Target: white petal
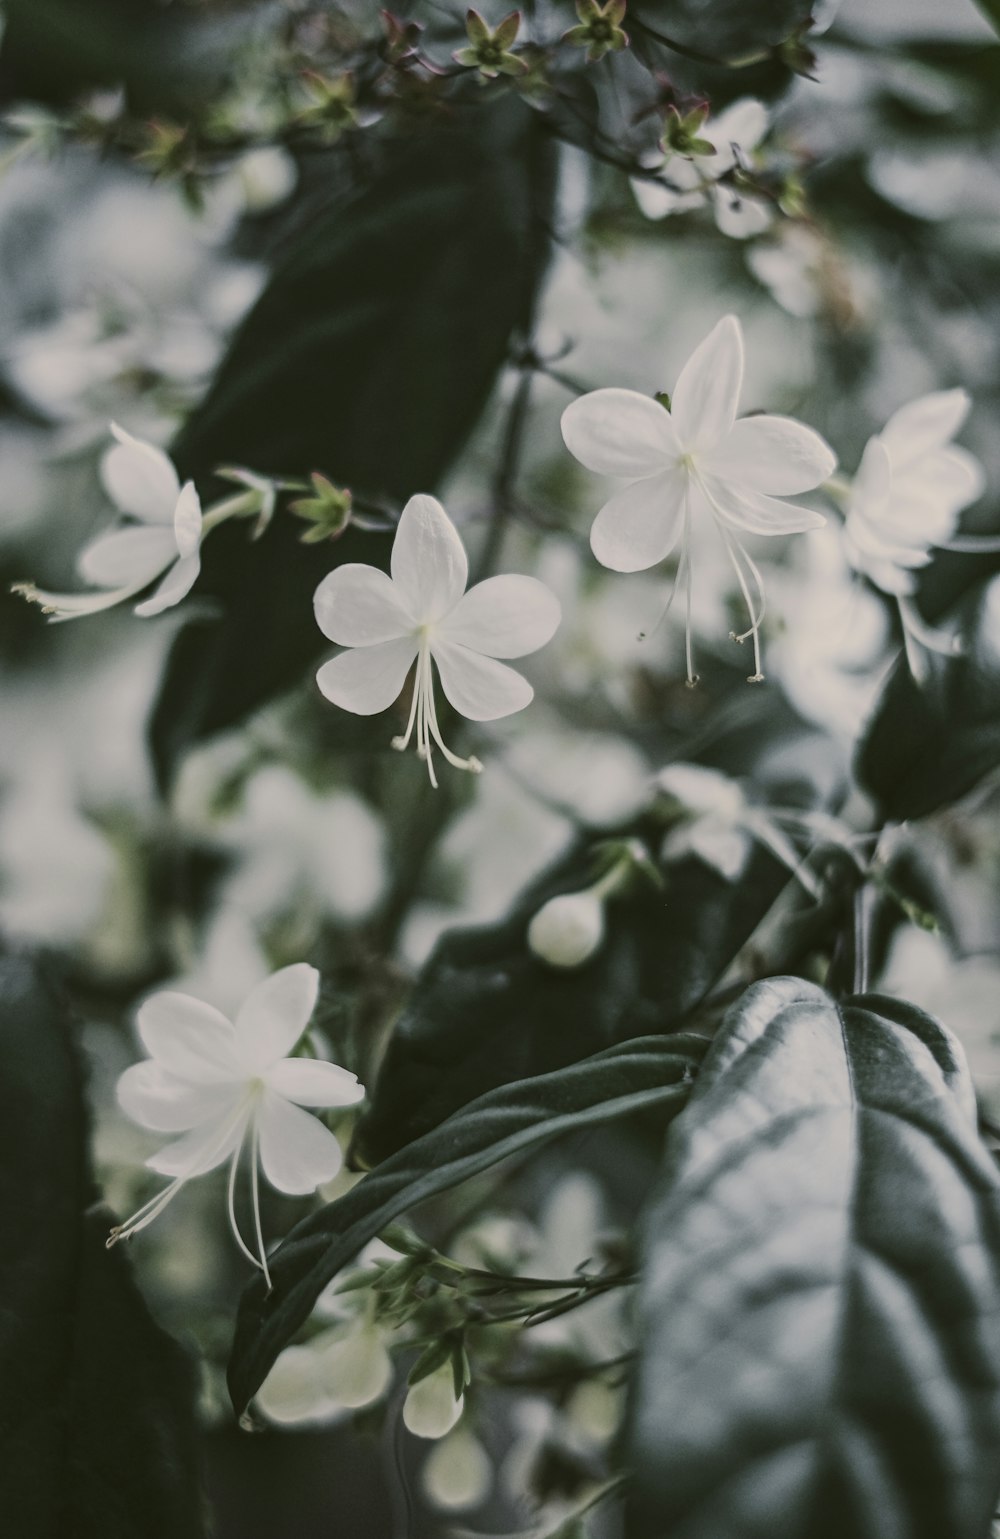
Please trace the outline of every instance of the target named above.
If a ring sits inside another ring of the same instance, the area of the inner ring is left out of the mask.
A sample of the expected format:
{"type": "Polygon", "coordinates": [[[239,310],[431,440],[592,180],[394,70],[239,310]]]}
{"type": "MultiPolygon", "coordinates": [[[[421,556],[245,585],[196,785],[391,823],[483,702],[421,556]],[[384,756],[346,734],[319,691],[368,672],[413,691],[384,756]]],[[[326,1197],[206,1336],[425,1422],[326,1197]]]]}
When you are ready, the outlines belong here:
{"type": "MultiPolygon", "coordinates": [[[[677,191],[661,182],[638,178],[631,179],[631,187],[640,210],[645,217],[651,220],[659,220],[674,214],[688,211],[702,206],[705,200],[705,194],[700,188],[700,179],[695,172],[696,190],[677,191]]],[[[685,161],[679,161],[676,168],[672,165],[669,175],[672,182],[677,183],[679,179],[675,171],[681,167],[690,165],[685,161]]]]}
{"type": "Polygon", "coordinates": [[[394,702],[402,690],[408,672],[417,654],[417,643],[412,637],[403,638],[348,651],[322,665],[317,674],[317,683],[323,695],[333,703],[356,714],[371,715],[386,709],[394,702]]]}
{"type": "Polygon", "coordinates": [[[401,515],[391,554],[391,573],[405,607],[416,623],[422,624],[437,620],[455,606],[465,589],[468,575],[467,557],[460,536],[440,503],[430,495],[420,494],[410,498],[401,515]]]}
{"type": "Polygon", "coordinates": [[[450,1359],[408,1389],[403,1408],[403,1421],[409,1431],[417,1436],[434,1439],[442,1437],[455,1425],[463,1411],[464,1397],[455,1395],[453,1370],[450,1359]]]}
{"type": "Polygon", "coordinates": [[[272,1066],[265,1075],[267,1085],[284,1098],[301,1106],[316,1107],[338,1107],[356,1104],[365,1098],[365,1087],[358,1082],[356,1075],[333,1063],[318,1060],[285,1058],[272,1066]]]}
{"type": "Polygon", "coordinates": [[[373,1403],[381,1397],[391,1384],[393,1377],[392,1360],[377,1329],[367,1327],[347,1337],[333,1340],[329,1345],[319,1349],[320,1371],[330,1399],[339,1407],[357,1409],[373,1403]]]}
{"type": "Polygon", "coordinates": [[[144,617],[152,617],[179,603],[192,588],[200,572],[200,552],[189,556],[179,558],[169,570],[150,598],[135,606],[135,614],[144,617]]]}
{"type": "Polygon", "coordinates": [[[130,1066],[120,1075],[116,1089],[119,1104],[126,1115],[138,1124],[159,1132],[180,1132],[226,1116],[233,1110],[243,1089],[231,1081],[207,1084],[193,1084],[169,1074],[156,1061],[147,1061],[130,1066]]]}
{"type": "Polygon", "coordinates": [[[146,1160],[148,1167],[162,1174],[188,1179],[214,1169],[232,1154],[242,1140],[246,1129],[249,1113],[240,1118],[222,1119],[195,1128],[146,1160]]]}
{"type": "Polygon", "coordinates": [[[811,490],[830,477],[836,466],[836,456],[818,433],[790,418],[763,415],[743,418],[735,423],[729,436],[700,459],[699,464],[708,472],[752,490],[774,495],[788,495],[811,490]]]}
{"type": "Polygon", "coordinates": [[[683,824],[671,830],[663,841],[662,858],[668,862],[694,856],[729,881],[734,881],[741,875],[752,847],[752,840],[745,831],[721,820],[702,818],[688,824],[683,824]]]}
{"type": "Polygon", "coordinates": [[[533,652],[547,643],[555,633],[561,618],[560,605],[554,594],[539,580],[522,575],[502,575],[485,580],[468,591],[437,629],[436,635],[491,657],[514,658],[533,652]]]}
{"type": "Polygon", "coordinates": [[[450,703],[467,719],[480,721],[497,719],[524,709],[533,698],[533,687],[518,673],[504,664],[464,647],[435,639],[432,645],[432,655],[437,666],[443,690],[450,703]]]}
{"type": "Polygon", "coordinates": [[[760,493],[740,490],[735,484],[706,475],[703,479],[714,512],[727,523],[758,534],[770,536],[795,533],[821,527],[827,522],[824,516],[803,506],[778,500],[760,493]]]}
{"type": "Polygon", "coordinates": [[[181,491],[174,508],[173,527],[177,549],[181,557],[191,556],[198,548],[201,540],[202,516],[200,500],[193,482],[187,481],[181,491]]]}
{"type": "Polygon", "coordinates": [[[876,436],[868,441],[852,485],[849,517],[858,508],[862,507],[870,516],[886,505],[891,494],[893,473],[889,455],[881,438],[876,436]]]}
{"type": "Polygon", "coordinates": [[[903,510],[908,502],[918,502],[938,506],[944,521],[977,500],[985,489],[986,480],[983,466],[975,456],[962,448],[949,445],[930,452],[900,472],[893,468],[892,487],[892,502],[903,510]]]}
{"type": "Polygon", "coordinates": [[[769,125],[768,108],[756,98],[742,98],[729,106],[707,124],[701,135],[716,147],[717,156],[712,162],[713,173],[731,169],[736,160],[732,146],[736,145],[742,152],[755,149],[767,133],[769,125]]]}
{"type": "Polygon", "coordinates": [[[163,451],[129,434],[113,423],[111,430],[118,442],[105,453],[101,466],[101,477],[107,493],[120,510],[148,522],[171,525],[179,492],[179,483],[173,464],[163,451]]]}
{"type": "Polygon", "coordinates": [[[721,233],[731,239],[746,240],[761,234],[771,226],[773,219],[772,206],[765,200],[728,186],[713,187],[713,201],[716,224],[721,233]]]}
{"type": "Polygon", "coordinates": [[[193,1083],[214,1083],[241,1078],[234,1028],[225,1016],[211,1006],[190,996],[172,991],[162,991],[151,996],[142,1004],[137,1014],[138,1033],[147,1052],[166,1070],[193,1083]]]}
{"type": "Polygon", "coordinates": [[[905,405],[891,417],[879,436],[889,452],[894,468],[945,443],[954,436],[966,418],[971,402],[965,389],[930,393],[905,405]]]}
{"type": "Polygon", "coordinates": [[[669,472],[636,482],[615,494],[600,510],[591,529],[590,543],[597,560],[612,570],[626,572],[642,570],[657,564],[669,554],[681,534],[688,478],[682,473],[669,472]]]}
{"type": "Polygon", "coordinates": [[[401,637],[414,630],[414,622],[402,604],[399,591],[387,574],[372,566],[359,563],[348,563],[330,572],[319,585],[314,596],[314,611],[318,626],[327,638],[341,646],[364,647],[401,637]]]}
{"type": "Polygon", "coordinates": [[[314,1011],[321,977],[315,968],[305,963],[296,963],[279,970],[256,986],[241,1006],[236,1016],[235,1029],[240,1059],[253,1072],[272,1066],[288,1055],[302,1036],[314,1011]]]}
{"type": "Polygon", "coordinates": [[[588,393],[570,404],[562,414],[561,429],[567,448],[587,468],[600,474],[634,478],[651,476],[675,463],[680,453],[670,413],[651,397],[627,389],[607,388],[588,393]]]}
{"type": "Polygon", "coordinates": [[[335,1136],[314,1117],[271,1091],[266,1091],[261,1101],[258,1120],[260,1161],[265,1175],[273,1188],[291,1195],[305,1195],[335,1176],[342,1166],[342,1151],[335,1136]]]}
{"type": "Polygon", "coordinates": [[[685,449],[711,445],[728,434],[735,420],[743,374],[743,342],[741,325],[734,315],[726,315],[715,327],[709,335],[695,350],[681,371],[672,399],[672,414],[679,439],[685,449]]]}
{"type": "Polygon", "coordinates": [[[177,549],[172,532],[165,528],[132,528],[113,530],[99,536],[81,550],[77,562],[77,569],[82,579],[99,587],[142,586],[152,581],[176,559],[177,549]]]}

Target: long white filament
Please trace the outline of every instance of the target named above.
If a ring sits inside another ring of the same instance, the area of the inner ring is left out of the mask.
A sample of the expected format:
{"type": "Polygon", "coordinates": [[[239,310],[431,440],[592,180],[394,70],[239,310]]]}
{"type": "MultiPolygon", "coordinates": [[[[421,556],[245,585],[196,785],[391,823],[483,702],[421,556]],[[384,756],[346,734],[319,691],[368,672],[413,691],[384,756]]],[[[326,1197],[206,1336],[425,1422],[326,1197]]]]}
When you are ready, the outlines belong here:
{"type": "Polygon", "coordinates": [[[482,768],[481,762],[473,756],[463,759],[452,752],[444,742],[438,722],[435,703],[430,643],[425,634],[421,639],[415,667],[411,705],[405,733],[392,739],[392,748],[404,752],[416,730],[416,750],[418,757],[427,763],[431,785],[436,789],[438,784],[433,765],[433,745],[440,749],[447,762],[455,768],[478,774],[482,768]]]}

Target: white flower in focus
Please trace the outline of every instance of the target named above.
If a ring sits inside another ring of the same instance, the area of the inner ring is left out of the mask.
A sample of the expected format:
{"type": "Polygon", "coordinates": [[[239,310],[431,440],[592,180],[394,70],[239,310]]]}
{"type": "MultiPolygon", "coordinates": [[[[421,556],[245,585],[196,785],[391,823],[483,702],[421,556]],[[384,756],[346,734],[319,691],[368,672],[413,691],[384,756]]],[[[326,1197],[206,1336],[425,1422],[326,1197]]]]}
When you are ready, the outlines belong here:
{"type": "Polygon", "coordinates": [[[689,159],[675,154],[650,169],[663,169],[664,182],[634,178],[630,184],[642,214],[655,221],[711,203],[719,231],[732,238],[745,239],[760,233],[772,223],[772,211],[766,200],[720,181],[736,167],[747,163],[769,129],[768,109],[757,99],[745,98],[730,105],[715,118],[710,118],[698,131],[699,137],[713,145],[716,153],[689,159]]]}
{"type": "Polygon", "coordinates": [[[476,758],[460,759],[444,744],[436,716],[432,660],[446,698],[458,712],[473,721],[495,720],[525,708],[533,697],[532,687],[520,674],[495,659],[520,657],[536,650],[550,640],[560,621],[560,606],[552,593],[535,578],[513,575],[491,577],[465,593],[469,567],[463,543],[439,501],[422,493],[411,498],[401,514],[391,554],[391,576],[369,565],[350,563],[333,570],[318,587],[314,602],[317,623],[328,639],[348,649],[322,666],[316,678],[322,693],[335,704],[363,716],[386,710],[399,696],[411,667],[416,664],[411,707],[405,734],[392,740],[394,748],[405,750],[415,732],[418,755],[427,762],[432,785],[437,784],[431,757],[435,744],[453,767],[478,772],[482,767],[476,758]]]}
{"type": "Polygon", "coordinates": [[[790,418],[766,415],[736,418],[743,373],[743,339],[739,319],[730,315],[722,319],[682,368],[669,411],[657,400],[623,388],[598,389],[575,400],[562,415],[562,433],[569,450],[589,469],[627,482],[604,504],[591,529],[591,546],[599,562],[613,570],[633,573],[663,561],[679,542],[681,554],[671,600],[682,587],[686,598],[686,655],[688,684],[695,684],[691,635],[691,522],[709,518],[718,532],[736,576],[751,624],[736,640],[753,639],[754,657],[753,683],[762,680],[759,633],[764,607],[763,582],[758,568],[741,543],[743,532],[780,536],[820,527],[826,520],[812,509],[777,499],[814,488],[828,478],[837,464],[831,449],[817,433],[790,418]]]}
{"type": "Polygon", "coordinates": [[[90,594],[55,593],[38,589],[34,584],[18,584],[15,590],[42,607],[56,622],[104,611],[132,598],[159,578],[159,584],[153,595],[134,607],[138,616],[154,616],[183,600],[199,575],[202,514],[198,493],[190,480],[181,487],[173,463],[161,450],[111,424],[117,443],[106,453],[100,469],[106,491],[120,511],[133,522],[97,537],[81,550],[77,564],[80,576],[100,591],[90,594]]]}
{"type": "Polygon", "coordinates": [[[441,1365],[409,1387],[404,1403],[402,1415],[404,1424],[411,1433],[422,1438],[435,1439],[445,1436],[457,1423],[464,1409],[464,1395],[456,1394],[454,1368],[450,1356],[441,1365]]]}
{"type": "Polygon", "coordinates": [[[581,965],[597,951],[604,937],[604,909],[602,899],[591,890],[555,896],[543,904],[530,921],[527,934],[529,948],[538,958],[557,968],[570,969],[581,965]]]}
{"type": "Polygon", "coordinates": [[[845,549],[850,563],[885,593],[901,598],[915,591],[914,571],[930,563],[932,548],[948,542],[955,533],[961,511],[977,500],[986,485],[982,465],[972,454],[950,442],[967,416],[971,400],[963,389],[928,394],[905,405],[892,416],[881,432],[869,440],[853,483],[844,532],[845,549]]]}
{"type": "Polygon", "coordinates": [[[149,1168],[173,1178],[168,1186],[110,1234],[109,1245],[140,1231],[158,1216],[186,1182],[230,1160],[228,1204],[231,1227],[241,1249],[270,1282],[260,1223],[258,1192],[258,1160],[271,1186],[290,1195],[308,1194],[337,1174],[343,1158],[335,1135],[302,1108],[340,1108],[358,1103],[366,1093],[354,1074],[330,1062],[289,1056],[304,1032],[315,1007],[320,974],[301,962],[280,970],[257,986],[245,1000],[232,1023],[216,1009],[190,996],[168,991],[151,995],[140,1008],[137,1018],[139,1035],[151,1058],[124,1071],[116,1089],[121,1107],[132,1120],[156,1132],[182,1134],[148,1159],[149,1168]],[[240,1155],[249,1142],[257,1256],[242,1239],[235,1217],[234,1195],[240,1155]]]}

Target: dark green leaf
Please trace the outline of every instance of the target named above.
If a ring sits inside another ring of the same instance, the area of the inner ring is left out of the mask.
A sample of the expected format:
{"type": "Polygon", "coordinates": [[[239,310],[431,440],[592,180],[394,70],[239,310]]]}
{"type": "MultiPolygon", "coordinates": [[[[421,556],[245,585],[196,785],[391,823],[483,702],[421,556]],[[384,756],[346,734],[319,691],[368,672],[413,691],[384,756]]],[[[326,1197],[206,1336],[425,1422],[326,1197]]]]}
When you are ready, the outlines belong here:
{"type": "Polygon", "coordinates": [[[986,1539],[1000,1480],[1000,1190],[992,1161],[977,1137],[973,1091],[960,1049],[942,1026],[908,1004],[866,995],[839,1005],[823,991],[796,978],[780,978],[753,986],[729,1014],[706,1059],[685,1114],[671,1130],[662,1185],[648,1218],[639,1308],[640,1362],[631,1415],[630,1456],[637,1477],[627,1532],[635,1539],[986,1539]]]}
{"type": "Polygon", "coordinates": [[[38,1539],[197,1539],[203,1532],[194,1413],[195,1375],[183,1352],[153,1323],[131,1277],[127,1257],[104,1247],[112,1216],[96,1207],[86,1156],[86,1126],[79,1066],[63,1012],[26,960],[0,959],[0,1225],[0,1490],[9,1532],[38,1539]]]}
{"type": "Polygon", "coordinates": [[[555,1070],[637,1034],[674,1030],[706,995],[760,921],[787,880],[787,871],[763,851],[753,858],[743,878],[734,885],[695,859],[669,867],[662,891],[640,879],[631,897],[607,905],[605,943],[589,962],[575,969],[553,969],[529,952],[526,928],[541,904],[555,894],[582,889],[593,877],[587,852],[580,849],[533,886],[502,925],[453,931],[442,938],[423,970],[390,1039],[369,1107],[359,1125],[354,1151],[361,1163],[374,1164],[493,1086],[555,1070]]]}
{"type": "Polygon", "coordinates": [[[861,784],[872,793],[886,817],[894,820],[921,817],[963,796],[1000,764],[1000,577],[993,578],[963,599],[948,618],[958,626],[965,651],[958,657],[926,652],[926,678],[918,684],[902,656],[891,673],[859,747],[855,771],[861,784]]]}
{"type": "Polygon", "coordinates": [[[714,60],[738,62],[782,43],[798,29],[808,24],[813,8],[813,0],[639,0],[629,10],[629,16],[663,32],[673,40],[714,60]]]}
{"type": "MultiPolygon", "coordinates": [[[[444,127],[417,129],[384,148],[384,162],[359,191],[338,199],[325,198],[307,217],[236,338],[205,401],[186,426],[173,450],[182,472],[204,484],[215,468],[227,462],[303,477],[316,469],[367,498],[397,500],[436,487],[479,415],[505,358],[513,331],[527,325],[545,262],[553,182],[553,148],[522,101],[506,97],[472,106],[456,100],[444,127]]],[[[281,513],[259,543],[249,544],[245,526],[226,526],[206,542],[199,593],[219,600],[222,622],[188,625],[174,643],[152,725],[152,742],[161,780],[168,781],[184,748],[239,721],[278,692],[308,679],[310,665],[328,648],[312,617],[312,596],[321,577],[340,562],[361,560],[386,566],[390,539],[351,531],[334,545],[301,545],[301,522],[281,513]]]]}
{"type": "Polygon", "coordinates": [[[1000,0],[975,0],[978,7],[995,31],[1000,33],[1000,0]]]}
{"type": "Polygon", "coordinates": [[[238,1414],[245,1408],[282,1349],[308,1317],[320,1292],[365,1244],[401,1214],[509,1156],[557,1136],[658,1105],[665,1119],[682,1104],[706,1042],[691,1036],[671,1039],[641,1038],[555,1074],[540,1076],[490,1092],[387,1161],[343,1196],[296,1226],[271,1261],[272,1293],[252,1282],[243,1295],[229,1373],[230,1391],[238,1414]]]}
{"type": "Polygon", "coordinates": [[[220,87],[232,67],[235,45],[246,40],[248,26],[263,17],[260,6],[246,6],[243,15],[197,16],[192,8],[167,8],[153,0],[91,0],[85,5],[75,0],[5,0],[5,27],[0,58],[0,95],[4,101],[32,99],[60,105],[95,87],[125,87],[133,110],[184,113],[220,87]]]}

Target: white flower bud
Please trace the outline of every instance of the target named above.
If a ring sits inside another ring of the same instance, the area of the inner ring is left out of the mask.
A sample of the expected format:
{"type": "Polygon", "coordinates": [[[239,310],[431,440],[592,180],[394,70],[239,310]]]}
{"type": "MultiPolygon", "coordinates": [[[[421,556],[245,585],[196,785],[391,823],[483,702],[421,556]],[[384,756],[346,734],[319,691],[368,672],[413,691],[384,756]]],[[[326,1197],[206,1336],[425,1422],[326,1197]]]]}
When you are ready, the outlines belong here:
{"type": "Polygon", "coordinates": [[[419,1437],[437,1439],[449,1432],[461,1416],[465,1397],[455,1395],[453,1367],[450,1356],[444,1363],[409,1388],[403,1407],[403,1421],[409,1431],[419,1437]]]}
{"type": "Polygon", "coordinates": [[[376,1329],[364,1327],[345,1338],[333,1340],[321,1353],[320,1368],[328,1392],[335,1405],[356,1410],[373,1403],[383,1395],[392,1381],[392,1363],[383,1341],[376,1329]]]}
{"type": "Polygon", "coordinates": [[[596,951],[604,938],[604,913],[602,901],[591,890],[552,898],[535,914],[528,927],[528,945],[537,957],[554,967],[573,968],[585,963],[596,951]]]}

